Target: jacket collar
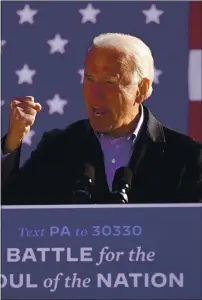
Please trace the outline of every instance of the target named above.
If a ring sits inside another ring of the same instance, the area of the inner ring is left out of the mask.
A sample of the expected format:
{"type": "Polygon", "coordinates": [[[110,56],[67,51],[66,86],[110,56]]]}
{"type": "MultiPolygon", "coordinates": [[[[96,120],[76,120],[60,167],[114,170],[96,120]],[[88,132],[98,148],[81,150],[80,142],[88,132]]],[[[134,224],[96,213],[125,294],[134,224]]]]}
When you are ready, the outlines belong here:
{"type": "Polygon", "coordinates": [[[154,143],[165,143],[166,141],[163,128],[163,125],[158,121],[147,107],[143,106],[145,119],[144,120],[144,124],[142,130],[143,132],[144,130],[146,134],[149,139],[154,143]]]}

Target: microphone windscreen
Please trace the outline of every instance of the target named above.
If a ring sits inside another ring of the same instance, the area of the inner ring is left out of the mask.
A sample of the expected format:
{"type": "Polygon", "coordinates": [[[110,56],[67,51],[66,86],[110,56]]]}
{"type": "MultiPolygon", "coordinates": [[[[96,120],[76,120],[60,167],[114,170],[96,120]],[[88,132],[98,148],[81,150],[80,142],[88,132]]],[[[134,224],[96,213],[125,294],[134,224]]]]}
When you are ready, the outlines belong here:
{"type": "Polygon", "coordinates": [[[115,190],[119,188],[122,188],[124,184],[125,186],[127,183],[129,187],[131,186],[132,182],[133,174],[129,167],[121,167],[117,169],[115,173],[114,178],[112,185],[112,189],[115,190]]]}

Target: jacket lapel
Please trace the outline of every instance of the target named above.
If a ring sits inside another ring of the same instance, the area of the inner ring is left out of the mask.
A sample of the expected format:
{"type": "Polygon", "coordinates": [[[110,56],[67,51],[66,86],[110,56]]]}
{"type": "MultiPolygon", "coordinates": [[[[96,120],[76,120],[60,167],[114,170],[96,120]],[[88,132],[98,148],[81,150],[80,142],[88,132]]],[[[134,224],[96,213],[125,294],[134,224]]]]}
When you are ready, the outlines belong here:
{"type": "Polygon", "coordinates": [[[82,145],[82,161],[91,164],[95,169],[95,181],[92,193],[92,197],[96,199],[97,202],[99,202],[103,203],[103,200],[108,193],[109,192],[109,188],[107,183],[106,172],[105,174],[104,155],[101,146],[94,132],[89,123],[86,137],[82,145]]]}
{"type": "Polygon", "coordinates": [[[146,107],[144,107],[144,116],[145,116],[143,125],[140,132],[134,145],[133,152],[130,160],[129,165],[133,172],[133,185],[136,186],[144,181],[149,180],[149,176],[153,180],[158,177],[161,177],[163,173],[163,162],[165,143],[165,138],[162,125],[160,124],[146,107]],[[158,175],[155,171],[155,169],[158,169],[158,175]]]}

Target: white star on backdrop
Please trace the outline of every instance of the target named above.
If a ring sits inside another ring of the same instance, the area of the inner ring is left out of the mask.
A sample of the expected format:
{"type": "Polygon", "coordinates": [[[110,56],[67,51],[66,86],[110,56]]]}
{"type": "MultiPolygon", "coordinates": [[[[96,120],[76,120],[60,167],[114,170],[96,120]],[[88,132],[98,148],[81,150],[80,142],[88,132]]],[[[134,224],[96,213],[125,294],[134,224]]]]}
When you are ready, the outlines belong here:
{"type": "Polygon", "coordinates": [[[5,101],[3,100],[1,100],[1,105],[2,107],[5,103],[5,101]]]}
{"type": "Polygon", "coordinates": [[[84,69],[79,69],[77,73],[81,76],[80,82],[82,85],[84,78],[84,69]]]}
{"type": "Polygon", "coordinates": [[[18,84],[26,83],[30,84],[34,83],[32,81],[32,77],[36,74],[36,70],[31,70],[27,64],[24,64],[23,68],[19,70],[18,70],[15,72],[18,77],[18,84]]]}
{"type": "Polygon", "coordinates": [[[154,82],[155,84],[159,84],[159,76],[162,75],[163,72],[160,70],[155,68],[154,73],[154,82]]]}
{"type": "Polygon", "coordinates": [[[144,10],[142,11],[143,13],[146,17],[145,23],[148,24],[151,22],[155,22],[154,23],[160,24],[160,16],[165,12],[162,10],[158,10],[155,4],[152,4],[148,10],[144,10]]]}
{"type": "Polygon", "coordinates": [[[1,40],[1,52],[2,54],[2,49],[5,44],[6,44],[6,40],[1,40]]]}
{"type": "Polygon", "coordinates": [[[25,144],[29,145],[30,147],[32,144],[32,138],[35,134],[35,131],[34,130],[30,130],[28,134],[25,135],[22,142],[25,144]]]}
{"type": "Polygon", "coordinates": [[[55,94],[53,98],[51,100],[47,100],[46,103],[48,104],[49,108],[49,114],[58,113],[62,115],[63,113],[64,115],[64,106],[68,104],[68,101],[64,99],[61,99],[59,95],[60,94],[55,94]]]}
{"type": "Polygon", "coordinates": [[[20,17],[19,24],[23,24],[23,23],[27,22],[31,24],[35,23],[34,22],[34,19],[33,19],[35,15],[36,15],[38,11],[36,10],[31,9],[29,5],[26,4],[22,10],[18,10],[17,13],[19,16],[20,17]]]}
{"type": "Polygon", "coordinates": [[[85,9],[80,9],[79,12],[82,16],[81,24],[82,23],[86,23],[88,21],[93,23],[97,23],[96,16],[101,12],[100,9],[95,9],[90,2],[89,5],[88,3],[85,9]]]}
{"type": "Polygon", "coordinates": [[[2,47],[6,44],[6,40],[1,40],[1,47],[2,47]]]}
{"type": "Polygon", "coordinates": [[[62,39],[60,34],[56,34],[54,38],[52,40],[48,40],[47,43],[49,44],[50,48],[50,53],[52,54],[56,52],[60,52],[61,54],[65,53],[65,49],[64,48],[66,44],[68,44],[69,41],[66,39],[62,39]]]}

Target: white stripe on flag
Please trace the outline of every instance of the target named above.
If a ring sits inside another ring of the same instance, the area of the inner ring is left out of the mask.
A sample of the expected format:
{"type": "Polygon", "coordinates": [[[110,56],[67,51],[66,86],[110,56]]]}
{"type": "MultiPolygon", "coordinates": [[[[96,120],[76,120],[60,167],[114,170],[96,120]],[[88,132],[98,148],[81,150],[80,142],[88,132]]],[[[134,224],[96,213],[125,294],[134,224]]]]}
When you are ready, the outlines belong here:
{"type": "Polygon", "coordinates": [[[189,97],[190,101],[202,101],[202,49],[196,49],[194,50],[190,50],[189,57],[188,75],[188,79],[189,97]]]}

